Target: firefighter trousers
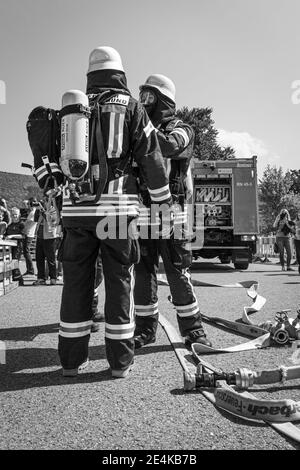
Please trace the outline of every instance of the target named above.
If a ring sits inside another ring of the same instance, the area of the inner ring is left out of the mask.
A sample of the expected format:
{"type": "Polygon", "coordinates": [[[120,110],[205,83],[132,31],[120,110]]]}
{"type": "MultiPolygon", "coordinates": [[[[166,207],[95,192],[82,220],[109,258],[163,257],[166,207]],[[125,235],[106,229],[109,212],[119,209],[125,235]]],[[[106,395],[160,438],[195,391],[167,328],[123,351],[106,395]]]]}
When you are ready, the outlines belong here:
{"type": "Polygon", "coordinates": [[[197,330],[202,327],[201,316],[198,304],[191,281],[189,270],[192,260],[191,252],[186,249],[186,243],[181,240],[168,239],[152,240],[144,240],[140,239],[140,245],[141,257],[139,262],[135,267],[136,274],[134,295],[135,303],[135,313],[136,327],[135,334],[148,333],[155,335],[158,322],[158,317],[157,274],[159,266],[159,256],[161,256],[164,266],[166,276],[169,284],[172,300],[176,310],[179,329],[182,336],[186,336],[189,332],[197,330]]]}
{"type": "Polygon", "coordinates": [[[95,284],[95,265],[100,248],[105,286],[105,337],[106,355],[111,369],[123,370],[128,368],[133,361],[134,351],[134,304],[133,297],[134,279],[133,264],[137,262],[139,257],[139,250],[138,241],[131,239],[109,239],[99,240],[93,230],[74,228],[66,228],[59,256],[63,264],[64,280],[61,303],[60,316],[60,325],[58,345],[58,352],[63,369],[75,369],[88,358],[88,347],[92,322],[92,307],[95,284]]]}

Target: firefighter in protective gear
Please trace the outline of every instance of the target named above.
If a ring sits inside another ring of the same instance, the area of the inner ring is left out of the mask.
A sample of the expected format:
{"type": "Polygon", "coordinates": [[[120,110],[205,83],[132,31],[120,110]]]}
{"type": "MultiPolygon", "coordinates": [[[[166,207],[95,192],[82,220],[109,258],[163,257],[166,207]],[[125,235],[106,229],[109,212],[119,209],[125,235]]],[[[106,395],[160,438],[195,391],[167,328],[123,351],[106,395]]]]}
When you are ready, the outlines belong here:
{"type": "Polygon", "coordinates": [[[95,132],[96,145],[91,144],[88,178],[90,170],[101,179],[106,174],[102,193],[96,197],[86,197],[78,201],[71,201],[68,193],[63,196],[62,220],[65,233],[59,254],[63,264],[64,279],[60,315],[60,325],[58,349],[64,376],[76,376],[78,372],[88,361],[88,347],[91,329],[95,280],[95,264],[100,250],[104,277],[106,296],[104,309],[105,317],[105,334],[106,354],[113,377],[122,378],[127,376],[134,359],[134,331],[135,327],[133,294],[134,278],[134,265],[139,259],[139,246],[137,240],[128,236],[128,225],[138,217],[139,209],[139,188],[136,174],[138,168],[145,181],[153,202],[172,203],[168,179],[155,130],[142,105],[132,97],[127,87],[127,80],[119,53],[113,47],[97,47],[90,55],[87,76],[87,93],[91,109],[97,102],[97,125],[101,126],[101,132],[95,132]]]}
{"type": "MultiPolygon", "coordinates": [[[[153,125],[155,126],[159,142],[168,172],[172,197],[178,208],[175,214],[174,234],[168,239],[140,239],[141,258],[136,267],[135,300],[136,325],[135,336],[135,345],[136,349],[146,344],[155,342],[158,319],[157,274],[159,266],[159,255],[162,258],[171,293],[171,298],[177,312],[177,317],[180,333],[184,337],[187,347],[196,342],[211,345],[204,332],[198,303],[193,290],[189,268],[192,262],[192,255],[187,245],[186,202],[191,197],[189,179],[194,137],[192,128],[175,117],[175,85],[169,78],[158,74],[150,76],[140,88],[140,101],[145,107],[153,125]]],[[[145,218],[140,217],[140,224],[149,223],[145,218]]],[[[144,196],[145,205],[151,201],[144,196]]],[[[150,226],[156,223],[150,218],[150,226]]]]}

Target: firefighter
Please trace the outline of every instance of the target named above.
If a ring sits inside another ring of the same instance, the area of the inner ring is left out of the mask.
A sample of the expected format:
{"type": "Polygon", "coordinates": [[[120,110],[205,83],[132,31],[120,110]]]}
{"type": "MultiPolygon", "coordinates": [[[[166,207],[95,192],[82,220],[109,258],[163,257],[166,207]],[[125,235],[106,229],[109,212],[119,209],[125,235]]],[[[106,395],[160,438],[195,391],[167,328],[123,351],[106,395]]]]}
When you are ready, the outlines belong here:
{"type": "Polygon", "coordinates": [[[143,175],[153,202],[165,203],[171,208],[172,202],[168,179],[155,130],[142,105],[132,97],[127,87],[127,81],[120,55],[114,48],[102,46],[93,50],[89,57],[86,91],[90,105],[97,100],[100,105],[99,126],[101,123],[101,133],[95,132],[97,145],[91,150],[90,163],[96,183],[98,177],[97,195],[102,176],[107,174],[103,192],[98,200],[87,193],[87,185],[82,194],[75,192],[73,185],[63,200],[62,217],[65,232],[60,256],[63,264],[64,282],[61,303],[59,341],[58,350],[64,376],[75,376],[88,362],[88,347],[92,323],[92,308],[96,276],[95,264],[100,251],[101,255],[105,287],[105,334],[106,354],[112,376],[116,378],[125,378],[130,370],[134,360],[134,332],[135,326],[133,293],[134,279],[133,266],[139,259],[139,245],[136,239],[118,231],[127,226],[138,216],[138,197],[139,191],[136,173],[137,167],[143,175]]]}
{"type": "MultiPolygon", "coordinates": [[[[177,208],[173,235],[168,238],[150,239],[140,238],[141,259],[136,268],[135,299],[136,326],[135,333],[135,349],[140,348],[146,344],[155,342],[158,319],[157,274],[159,266],[159,255],[162,258],[171,293],[171,298],[176,310],[179,329],[188,347],[193,343],[201,343],[211,346],[211,342],[206,337],[203,327],[199,307],[194,292],[189,271],[192,260],[192,255],[187,244],[188,238],[188,225],[184,223],[186,215],[186,200],[191,198],[190,171],[190,163],[193,149],[194,135],[192,128],[175,117],[175,85],[170,79],[162,75],[156,74],[148,77],[144,85],[140,86],[140,101],[145,107],[152,123],[155,127],[161,149],[169,176],[171,194],[177,208]]],[[[145,206],[149,205],[149,198],[145,193],[144,198],[145,206]]],[[[140,223],[145,225],[145,217],[140,217],[140,223]]],[[[150,226],[155,225],[155,220],[150,217],[150,226]]]]}

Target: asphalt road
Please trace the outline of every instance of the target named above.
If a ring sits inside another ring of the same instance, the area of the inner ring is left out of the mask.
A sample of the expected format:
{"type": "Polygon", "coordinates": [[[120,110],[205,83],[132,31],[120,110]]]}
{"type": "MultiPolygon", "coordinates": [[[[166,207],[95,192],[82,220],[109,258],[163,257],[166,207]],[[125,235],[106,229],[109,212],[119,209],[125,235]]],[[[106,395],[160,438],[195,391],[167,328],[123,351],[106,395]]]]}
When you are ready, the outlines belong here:
{"type": "MultiPolygon", "coordinates": [[[[4,449],[155,450],[300,450],[300,445],[282,436],[264,423],[250,423],[218,410],[198,391],[184,392],[181,368],[163,330],[159,326],[157,342],[136,352],[134,369],[126,380],[111,378],[105,356],[103,323],[99,332],[91,335],[90,346],[90,366],[76,378],[62,378],[57,351],[57,341],[60,299],[62,286],[31,287],[33,279],[27,278],[26,284],[0,299],[0,340],[5,341],[7,349],[7,364],[0,366],[0,392],[1,402],[0,427],[0,449],[4,449]]],[[[192,278],[209,284],[233,284],[241,281],[254,280],[259,282],[259,293],[267,299],[266,305],[252,318],[258,322],[273,320],[276,312],[283,309],[292,309],[290,316],[295,317],[300,304],[299,292],[300,278],[297,268],[292,272],[282,272],[277,264],[252,264],[247,271],[235,271],[232,265],[201,261],[193,265],[192,278]]],[[[252,304],[244,288],[199,286],[194,288],[203,313],[235,320],[241,317],[244,307],[252,304]]],[[[269,369],[276,366],[290,365],[291,350],[290,345],[240,353],[212,355],[205,359],[229,372],[243,366],[252,369],[269,369]]],[[[271,386],[262,386],[254,391],[258,398],[289,398],[299,401],[299,381],[271,386]]],[[[204,326],[215,347],[225,347],[244,342],[244,338],[223,331],[209,325],[204,326]]],[[[167,299],[169,292],[168,286],[159,286],[159,309],[176,326],[175,310],[167,299]]],[[[104,302],[103,288],[100,289],[100,304],[104,302]]]]}

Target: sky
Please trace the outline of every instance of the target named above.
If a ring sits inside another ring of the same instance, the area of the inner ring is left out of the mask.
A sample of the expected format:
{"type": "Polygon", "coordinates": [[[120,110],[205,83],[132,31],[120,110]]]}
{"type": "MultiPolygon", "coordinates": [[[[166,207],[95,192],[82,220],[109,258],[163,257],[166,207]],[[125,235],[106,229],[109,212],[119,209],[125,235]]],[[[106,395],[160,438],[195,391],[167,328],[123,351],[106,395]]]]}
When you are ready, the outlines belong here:
{"type": "Polygon", "coordinates": [[[260,177],[267,164],[285,169],[299,169],[300,144],[299,139],[300,105],[300,26],[300,0],[188,0],[179,3],[172,0],[53,0],[0,0],[0,171],[27,174],[27,170],[21,167],[21,162],[34,163],[27,138],[26,123],[30,110],[40,105],[60,110],[62,93],[70,89],[85,90],[89,54],[97,46],[106,45],[114,47],[121,55],[129,87],[134,97],[138,97],[139,87],[151,73],[161,73],[172,79],[176,86],[176,108],[211,107],[220,145],[232,145],[240,158],[257,154],[260,177]]]}

